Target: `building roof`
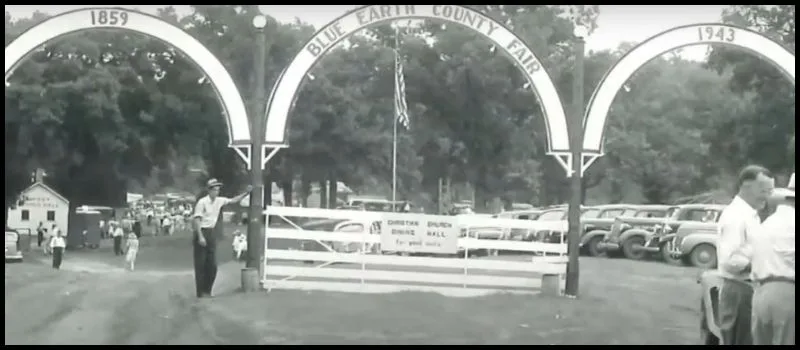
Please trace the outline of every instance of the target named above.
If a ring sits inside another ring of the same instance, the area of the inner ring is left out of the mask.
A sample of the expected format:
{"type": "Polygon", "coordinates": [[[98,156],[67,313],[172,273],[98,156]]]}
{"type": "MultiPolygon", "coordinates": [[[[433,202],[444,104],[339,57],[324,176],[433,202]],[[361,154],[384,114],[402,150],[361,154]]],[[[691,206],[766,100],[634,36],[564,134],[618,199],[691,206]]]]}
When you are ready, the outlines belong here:
{"type": "Polygon", "coordinates": [[[53,189],[42,182],[37,182],[26,188],[22,193],[24,194],[28,192],[37,187],[41,187],[52,194],[56,197],[63,201],[69,204],[69,200],[53,189]]]}

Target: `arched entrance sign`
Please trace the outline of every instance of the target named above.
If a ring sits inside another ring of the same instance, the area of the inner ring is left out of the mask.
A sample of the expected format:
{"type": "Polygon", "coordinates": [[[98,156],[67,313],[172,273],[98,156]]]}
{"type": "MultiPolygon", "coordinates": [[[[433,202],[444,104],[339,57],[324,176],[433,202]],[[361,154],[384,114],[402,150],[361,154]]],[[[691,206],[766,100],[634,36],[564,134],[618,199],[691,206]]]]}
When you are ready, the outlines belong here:
{"type": "Polygon", "coordinates": [[[280,76],[273,90],[268,103],[265,141],[270,147],[287,146],[288,123],[287,119],[301,84],[309,71],[322,56],[338,43],[350,35],[367,27],[396,20],[418,18],[437,19],[467,27],[493,42],[501,50],[511,57],[516,65],[522,69],[543,109],[548,138],[548,154],[554,155],[566,170],[570,170],[569,159],[569,142],[565,114],[557,91],[548,74],[541,65],[540,61],[526,44],[506,27],[477,11],[459,5],[368,5],[353,10],[336,19],[317,32],[304,46],[280,76]]]}
{"type": "MultiPolygon", "coordinates": [[[[5,48],[5,76],[6,82],[21,61],[36,48],[49,41],[76,32],[92,29],[121,29],[133,31],[153,37],[173,46],[192,60],[204,73],[209,78],[222,105],[228,129],[230,146],[236,149],[238,154],[243,155],[241,148],[249,147],[251,137],[245,105],[236,85],[222,63],[200,42],[182,29],[154,16],[127,9],[115,7],[98,7],[81,9],[67,12],[54,16],[25,31],[5,48]]],[[[244,160],[249,164],[249,158],[244,160]]]]}
{"type": "Polygon", "coordinates": [[[602,146],[606,122],[610,107],[617,94],[626,82],[639,68],[655,58],[671,50],[687,46],[703,44],[723,44],[737,46],[753,53],[769,62],[779,69],[794,83],[795,79],[795,54],[777,42],[759,33],[743,28],[722,24],[695,24],[674,28],[652,37],[636,46],[622,57],[606,74],[595,91],[589,103],[584,121],[583,157],[583,172],[603,153],[602,146]]]}

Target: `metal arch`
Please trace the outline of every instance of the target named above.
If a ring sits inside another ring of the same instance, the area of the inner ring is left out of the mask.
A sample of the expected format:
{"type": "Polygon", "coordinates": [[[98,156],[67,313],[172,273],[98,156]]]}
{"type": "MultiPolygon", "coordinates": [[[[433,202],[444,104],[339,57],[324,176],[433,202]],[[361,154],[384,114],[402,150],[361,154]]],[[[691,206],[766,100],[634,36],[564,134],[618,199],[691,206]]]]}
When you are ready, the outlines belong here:
{"type": "MultiPolygon", "coordinates": [[[[606,73],[590,99],[584,119],[584,142],[583,147],[584,160],[589,155],[593,155],[595,159],[603,155],[603,143],[606,123],[610,106],[622,86],[639,68],[655,58],[668,51],[687,46],[715,43],[736,46],[751,52],[769,62],[780,70],[793,84],[795,80],[795,53],[782,46],[779,42],[752,30],[720,23],[700,23],[676,27],[660,33],[637,45],[625,54],[606,73]],[[699,40],[696,30],[701,30],[708,27],[721,28],[735,31],[737,38],[743,33],[745,39],[727,41],[722,39],[714,40],[709,39],[699,40]],[[666,40],[676,35],[673,41],[666,40]],[[608,78],[614,78],[611,83],[608,78]]],[[[584,168],[589,167],[594,160],[583,163],[584,168]]]]}
{"type": "Polygon", "coordinates": [[[525,42],[503,25],[476,11],[459,5],[449,5],[486,19],[500,34],[501,40],[479,30],[465,25],[455,20],[434,15],[434,7],[439,5],[415,5],[414,13],[388,17],[365,24],[350,25],[343,33],[333,40],[316,55],[310,53],[307,49],[320,36],[335,28],[341,29],[341,24],[360,12],[379,5],[368,5],[350,11],[334,20],[320,30],[307,42],[303,46],[303,50],[296,55],[289,66],[282,72],[269,98],[265,141],[269,145],[287,145],[288,115],[295,97],[307,74],[317,61],[339,42],[356,32],[370,26],[395,20],[416,18],[437,19],[464,26],[482,35],[494,43],[508,55],[514,57],[510,47],[517,44],[533,57],[539,63],[540,69],[534,73],[528,73],[517,59],[513,60],[516,65],[521,68],[540,102],[545,118],[548,137],[548,154],[557,157],[556,153],[569,151],[569,140],[565,115],[561,100],[549,75],[536,55],[525,42]]]}
{"type": "Polygon", "coordinates": [[[250,143],[250,131],[245,104],[235,83],[225,67],[204,45],[183,29],[154,16],[134,10],[118,7],[92,7],[69,11],[53,16],[23,32],[5,48],[5,77],[6,81],[20,63],[35,49],[45,43],[76,32],[98,28],[128,30],[153,37],[172,46],[185,55],[198,67],[211,82],[217,96],[221,103],[227,125],[230,147],[250,143]],[[130,17],[125,25],[94,24],[89,21],[90,15],[95,11],[125,11],[130,17]]]}

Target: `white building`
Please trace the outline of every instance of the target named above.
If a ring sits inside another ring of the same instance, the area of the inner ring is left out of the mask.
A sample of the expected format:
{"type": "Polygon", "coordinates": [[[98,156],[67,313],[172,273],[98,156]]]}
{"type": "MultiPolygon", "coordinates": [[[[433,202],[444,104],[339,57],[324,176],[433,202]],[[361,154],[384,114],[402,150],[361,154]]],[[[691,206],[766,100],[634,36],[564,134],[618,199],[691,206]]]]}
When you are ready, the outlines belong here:
{"type": "Polygon", "coordinates": [[[29,228],[34,234],[40,222],[44,223],[45,227],[49,229],[54,222],[62,231],[66,233],[68,229],[69,207],[69,201],[64,197],[54,190],[41,182],[36,182],[21,193],[20,198],[21,204],[14,209],[10,209],[8,215],[8,226],[13,229],[29,228]]]}

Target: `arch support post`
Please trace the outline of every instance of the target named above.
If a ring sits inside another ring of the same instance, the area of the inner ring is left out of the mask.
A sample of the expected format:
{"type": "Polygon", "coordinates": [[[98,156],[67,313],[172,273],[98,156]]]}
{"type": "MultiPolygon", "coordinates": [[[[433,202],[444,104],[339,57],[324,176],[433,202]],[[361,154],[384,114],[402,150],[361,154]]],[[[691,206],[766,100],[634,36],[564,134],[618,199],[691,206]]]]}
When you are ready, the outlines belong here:
{"type": "Polygon", "coordinates": [[[568,261],[566,273],[565,293],[567,297],[576,298],[578,294],[579,278],[579,261],[580,239],[582,235],[582,225],[580,220],[582,200],[583,151],[582,144],[583,135],[584,91],[584,58],[585,42],[583,37],[575,37],[575,64],[573,80],[573,106],[571,115],[569,119],[570,169],[568,173],[570,180],[570,197],[568,209],[568,261]]]}

